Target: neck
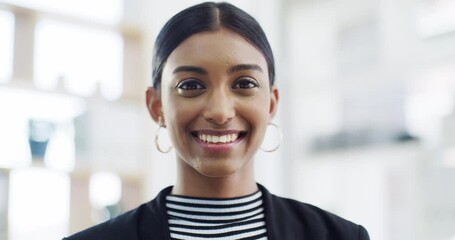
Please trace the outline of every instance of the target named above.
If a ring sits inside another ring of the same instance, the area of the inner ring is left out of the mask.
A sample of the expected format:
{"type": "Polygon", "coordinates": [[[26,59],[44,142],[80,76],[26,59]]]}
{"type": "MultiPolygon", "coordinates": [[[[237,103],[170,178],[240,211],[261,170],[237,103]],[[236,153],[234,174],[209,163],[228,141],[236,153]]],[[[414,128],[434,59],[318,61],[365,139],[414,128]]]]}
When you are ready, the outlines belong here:
{"type": "Polygon", "coordinates": [[[259,190],[258,189],[254,176],[253,160],[250,161],[241,168],[233,173],[226,176],[207,176],[197,171],[182,160],[178,158],[178,165],[177,163],[178,173],[177,181],[173,189],[171,194],[195,197],[212,198],[230,198],[244,196],[251,194],[259,190]]]}

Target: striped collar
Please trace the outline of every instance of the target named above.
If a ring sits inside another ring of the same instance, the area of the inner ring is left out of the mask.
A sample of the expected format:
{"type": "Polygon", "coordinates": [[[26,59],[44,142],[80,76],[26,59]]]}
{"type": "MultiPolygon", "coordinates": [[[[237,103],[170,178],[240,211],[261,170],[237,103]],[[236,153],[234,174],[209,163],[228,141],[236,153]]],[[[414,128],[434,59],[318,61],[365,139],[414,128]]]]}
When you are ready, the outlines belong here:
{"type": "Polygon", "coordinates": [[[266,239],[267,233],[262,196],[262,192],[259,191],[253,194],[241,197],[233,198],[224,198],[220,199],[214,198],[200,198],[172,195],[166,195],[166,209],[170,233],[172,239],[251,239],[266,239]]]}

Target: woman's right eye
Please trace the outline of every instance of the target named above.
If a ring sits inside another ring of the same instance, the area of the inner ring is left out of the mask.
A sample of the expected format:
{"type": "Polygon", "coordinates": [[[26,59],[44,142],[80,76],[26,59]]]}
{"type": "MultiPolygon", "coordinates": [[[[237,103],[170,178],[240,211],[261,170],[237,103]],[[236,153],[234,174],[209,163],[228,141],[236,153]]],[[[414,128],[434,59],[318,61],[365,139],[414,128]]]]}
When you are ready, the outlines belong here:
{"type": "Polygon", "coordinates": [[[187,79],[189,80],[184,80],[179,83],[178,84],[176,87],[177,89],[182,90],[202,90],[206,89],[206,87],[198,81],[193,79],[187,79]]]}

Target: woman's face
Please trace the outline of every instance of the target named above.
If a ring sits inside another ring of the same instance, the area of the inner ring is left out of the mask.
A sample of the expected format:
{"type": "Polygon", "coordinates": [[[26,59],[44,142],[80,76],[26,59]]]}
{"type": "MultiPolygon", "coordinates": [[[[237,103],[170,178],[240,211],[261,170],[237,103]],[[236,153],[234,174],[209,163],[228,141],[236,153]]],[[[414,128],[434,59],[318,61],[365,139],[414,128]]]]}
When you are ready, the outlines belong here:
{"type": "Polygon", "coordinates": [[[275,112],[278,98],[278,91],[274,86],[271,91],[266,60],[262,54],[242,37],[234,32],[222,28],[216,31],[204,32],[195,34],[184,41],[170,54],[163,69],[161,84],[161,98],[157,108],[150,110],[155,112],[155,116],[161,116],[168,130],[179,160],[183,163],[187,171],[196,171],[201,174],[212,177],[223,177],[228,176],[246,168],[252,168],[249,163],[260,146],[266,130],[267,125],[272,119],[275,112]]]}

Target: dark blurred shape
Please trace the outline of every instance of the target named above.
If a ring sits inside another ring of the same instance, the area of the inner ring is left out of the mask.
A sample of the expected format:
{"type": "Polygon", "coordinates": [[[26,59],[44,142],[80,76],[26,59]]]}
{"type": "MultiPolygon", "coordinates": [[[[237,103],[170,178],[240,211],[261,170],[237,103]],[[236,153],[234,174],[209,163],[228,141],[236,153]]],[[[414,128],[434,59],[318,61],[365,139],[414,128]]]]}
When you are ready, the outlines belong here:
{"type": "Polygon", "coordinates": [[[43,160],[46,152],[47,146],[49,142],[50,138],[54,131],[55,125],[51,122],[35,120],[31,119],[29,122],[29,143],[33,160],[36,161],[36,160],[41,161],[43,160]]]}
{"type": "Polygon", "coordinates": [[[313,140],[310,145],[310,150],[313,152],[322,152],[334,150],[348,149],[365,147],[372,146],[386,145],[387,144],[414,141],[419,139],[411,135],[405,130],[401,131],[396,131],[392,132],[376,130],[366,129],[358,129],[360,130],[345,131],[341,131],[337,133],[331,135],[323,136],[318,137],[313,140]]]}

